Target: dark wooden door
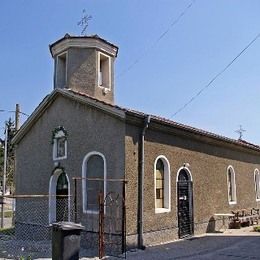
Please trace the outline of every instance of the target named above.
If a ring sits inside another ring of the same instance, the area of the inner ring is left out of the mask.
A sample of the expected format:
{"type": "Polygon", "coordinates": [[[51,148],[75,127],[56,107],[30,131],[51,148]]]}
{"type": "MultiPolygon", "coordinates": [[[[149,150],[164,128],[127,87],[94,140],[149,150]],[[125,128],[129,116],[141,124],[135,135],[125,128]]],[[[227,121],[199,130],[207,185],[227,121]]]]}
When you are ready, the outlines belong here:
{"type": "Polygon", "coordinates": [[[192,195],[193,191],[193,187],[192,182],[188,173],[183,169],[179,174],[179,176],[177,186],[178,209],[178,224],[179,238],[182,238],[187,237],[193,235],[194,231],[193,210],[193,197],[192,195]]]}

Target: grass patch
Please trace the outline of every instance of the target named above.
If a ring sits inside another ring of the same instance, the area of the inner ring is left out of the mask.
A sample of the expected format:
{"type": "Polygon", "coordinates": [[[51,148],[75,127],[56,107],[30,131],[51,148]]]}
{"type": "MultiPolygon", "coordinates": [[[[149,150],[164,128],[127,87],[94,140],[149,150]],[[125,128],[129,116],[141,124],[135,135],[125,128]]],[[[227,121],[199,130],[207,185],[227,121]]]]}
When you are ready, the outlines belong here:
{"type": "Polygon", "coordinates": [[[14,227],[10,227],[12,228],[0,228],[0,234],[5,235],[9,235],[14,234],[15,230],[14,231],[14,227]]]}
{"type": "Polygon", "coordinates": [[[13,211],[6,211],[5,210],[4,215],[5,218],[9,218],[13,217],[13,211]]]}

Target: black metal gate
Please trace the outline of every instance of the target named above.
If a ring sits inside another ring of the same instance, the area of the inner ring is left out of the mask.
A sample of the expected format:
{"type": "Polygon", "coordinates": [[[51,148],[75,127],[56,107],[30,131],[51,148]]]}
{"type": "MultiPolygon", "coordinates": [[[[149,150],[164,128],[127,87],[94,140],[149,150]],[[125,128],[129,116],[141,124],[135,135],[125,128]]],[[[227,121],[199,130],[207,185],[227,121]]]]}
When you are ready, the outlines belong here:
{"type": "Polygon", "coordinates": [[[178,230],[179,238],[184,238],[193,235],[194,231],[193,209],[193,184],[188,173],[187,174],[186,170],[182,169],[179,174],[177,185],[178,210],[178,230]]]}

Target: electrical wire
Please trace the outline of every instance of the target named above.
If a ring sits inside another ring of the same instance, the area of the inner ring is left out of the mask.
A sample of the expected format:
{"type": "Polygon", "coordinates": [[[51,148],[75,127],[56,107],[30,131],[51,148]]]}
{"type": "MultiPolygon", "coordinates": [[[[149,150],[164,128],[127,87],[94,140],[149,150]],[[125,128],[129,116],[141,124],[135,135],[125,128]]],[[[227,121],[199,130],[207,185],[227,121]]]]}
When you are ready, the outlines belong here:
{"type": "MultiPolygon", "coordinates": [[[[6,110],[0,109],[0,112],[5,112],[12,113],[16,113],[16,111],[6,110]]],[[[18,113],[26,116],[29,117],[29,115],[23,112],[19,111],[18,112],[18,113]]]]}
{"type": "Polygon", "coordinates": [[[250,43],[246,45],[246,47],[241,50],[232,60],[231,62],[230,62],[219,72],[202,88],[186,103],[175,112],[170,118],[174,117],[176,115],[182,111],[198,97],[208,88],[210,87],[215,80],[219,77],[235,62],[250,46],[260,37],[260,33],[258,33],[250,42],[250,43]]]}
{"type": "Polygon", "coordinates": [[[186,7],[175,20],[172,21],[172,22],[166,30],[156,39],[155,40],[150,46],[146,48],[140,56],[118,75],[115,77],[117,78],[121,77],[129,71],[147,55],[149,51],[155,47],[167,34],[181,19],[193,5],[194,4],[196,0],[192,0],[192,2],[187,6],[186,7]]]}

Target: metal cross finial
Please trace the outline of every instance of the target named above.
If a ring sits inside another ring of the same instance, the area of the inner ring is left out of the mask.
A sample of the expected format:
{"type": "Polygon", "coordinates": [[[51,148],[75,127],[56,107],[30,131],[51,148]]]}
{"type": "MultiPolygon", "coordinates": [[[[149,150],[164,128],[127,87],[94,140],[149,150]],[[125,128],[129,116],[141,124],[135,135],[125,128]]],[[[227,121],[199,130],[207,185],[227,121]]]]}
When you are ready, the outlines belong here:
{"type": "Polygon", "coordinates": [[[86,31],[88,26],[88,22],[92,19],[92,16],[87,14],[86,15],[86,11],[87,10],[83,9],[83,15],[81,19],[77,24],[77,25],[82,27],[81,35],[84,36],[86,36],[86,31]]]}
{"type": "Polygon", "coordinates": [[[235,132],[239,134],[239,140],[242,140],[243,135],[244,134],[242,133],[247,131],[243,129],[242,126],[243,125],[239,125],[239,129],[235,131],[235,132]]]}

